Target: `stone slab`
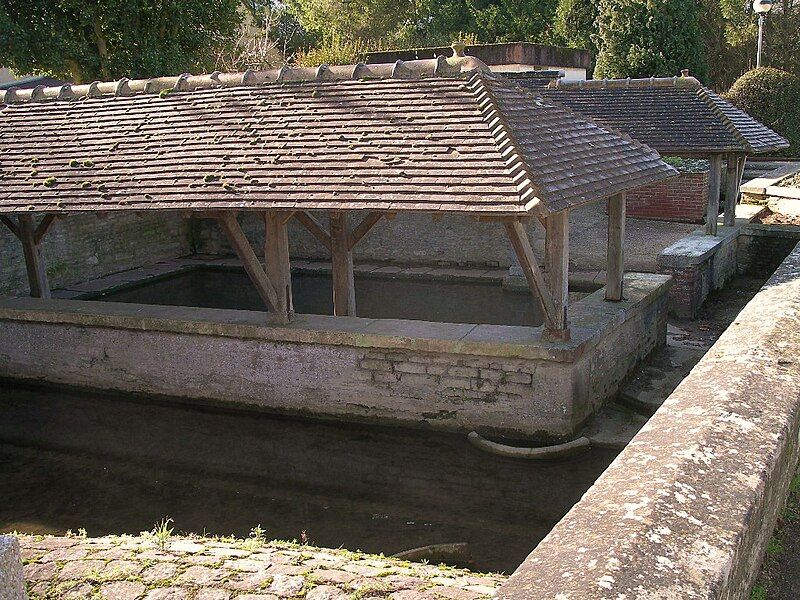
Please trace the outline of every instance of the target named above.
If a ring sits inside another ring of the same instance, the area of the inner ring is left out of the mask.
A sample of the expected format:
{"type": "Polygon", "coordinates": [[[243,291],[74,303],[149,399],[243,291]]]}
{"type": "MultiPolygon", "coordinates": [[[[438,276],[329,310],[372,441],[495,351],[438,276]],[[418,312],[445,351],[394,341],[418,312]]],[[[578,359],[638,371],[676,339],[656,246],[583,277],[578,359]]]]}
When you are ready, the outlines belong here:
{"type": "Polygon", "coordinates": [[[720,227],[716,236],[707,235],[699,230],[667,247],[658,255],[658,263],[660,267],[684,267],[696,265],[705,261],[715,254],[719,248],[731,238],[738,235],[739,229],[735,227],[720,227]]]}

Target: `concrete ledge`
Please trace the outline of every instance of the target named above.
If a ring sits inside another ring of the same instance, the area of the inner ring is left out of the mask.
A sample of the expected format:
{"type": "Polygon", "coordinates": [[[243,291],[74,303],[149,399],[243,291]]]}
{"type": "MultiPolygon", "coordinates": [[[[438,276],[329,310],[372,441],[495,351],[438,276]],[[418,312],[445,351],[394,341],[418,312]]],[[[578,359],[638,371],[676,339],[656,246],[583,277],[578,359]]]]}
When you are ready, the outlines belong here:
{"type": "Polygon", "coordinates": [[[667,276],[632,273],[625,278],[625,301],[605,302],[602,289],[578,301],[570,309],[572,339],[566,342],[542,342],[540,328],[301,315],[289,326],[270,326],[261,312],[79,301],[18,298],[0,300],[0,376],[72,385],[245,404],[278,411],[374,422],[381,421],[465,431],[477,429],[489,434],[536,437],[545,440],[569,438],[617,389],[620,382],[637,362],[665,341],[667,276]]]}
{"type": "Polygon", "coordinates": [[[24,589],[24,581],[19,542],[16,537],[8,535],[0,535],[0,600],[26,600],[27,596],[24,589]]]}
{"type": "Polygon", "coordinates": [[[694,318],[710,292],[722,288],[727,280],[737,273],[737,242],[740,232],[740,227],[728,227],[720,226],[717,236],[706,235],[701,229],[676,242],[661,252],[657,260],[659,273],[671,275],[676,282],[670,293],[670,311],[679,316],[694,318]]]}
{"type": "Polygon", "coordinates": [[[799,245],[707,354],[596,483],[528,557],[499,592],[497,598],[513,600],[544,599],[601,600],[673,598],[747,599],[784,500],[797,461],[800,412],[800,251],[799,245]]]}

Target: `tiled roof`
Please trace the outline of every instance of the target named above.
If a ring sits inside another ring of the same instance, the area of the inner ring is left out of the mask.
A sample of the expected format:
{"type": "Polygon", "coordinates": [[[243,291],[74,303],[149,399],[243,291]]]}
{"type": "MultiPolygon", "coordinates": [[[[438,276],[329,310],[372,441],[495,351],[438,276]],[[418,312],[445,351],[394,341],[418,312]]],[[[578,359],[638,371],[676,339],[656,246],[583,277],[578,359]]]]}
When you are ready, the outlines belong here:
{"type": "Polygon", "coordinates": [[[559,82],[542,89],[539,81],[516,79],[518,83],[594,119],[601,124],[627,133],[663,154],[690,154],[701,155],[732,152],[745,153],[761,153],[774,151],[789,147],[788,141],[705,87],[694,77],[630,80],[597,80],[582,82],[559,82]]]}
{"type": "Polygon", "coordinates": [[[352,209],[472,212],[504,215],[557,211],[675,175],[674,170],[643,144],[602,128],[549,101],[535,98],[508,81],[483,71],[478,61],[464,57],[395,64],[301,69],[106,83],[9,93],[0,114],[0,213],[181,209],[197,210],[352,209]]]}

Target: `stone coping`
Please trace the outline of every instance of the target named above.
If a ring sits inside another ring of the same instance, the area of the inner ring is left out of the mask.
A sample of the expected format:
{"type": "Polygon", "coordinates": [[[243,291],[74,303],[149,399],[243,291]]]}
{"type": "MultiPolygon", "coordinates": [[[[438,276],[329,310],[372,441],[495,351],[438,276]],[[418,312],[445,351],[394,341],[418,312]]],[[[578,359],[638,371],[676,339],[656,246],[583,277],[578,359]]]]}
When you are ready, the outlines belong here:
{"type": "Polygon", "coordinates": [[[763,201],[769,197],[793,199],[800,199],[800,189],[791,187],[784,187],[777,185],[781,180],[800,172],[800,163],[791,163],[782,166],[746,183],[741,186],[741,191],[745,200],[754,201],[763,201]]]}
{"type": "Polygon", "coordinates": [[[93,598],[125,600],[274,600],[289,598],[312,600],[348,600],[364,598],[399,600],[478,600],[491,597],[506,577],[498,574],[481,574],[462,569],[418,563],[339,549],[327,549],[290,542],[268,541],[253,535],[248,539],[168,536],[160,539],[150,532],[136,536],[110,536],[94,538],[79,536],[20,536],[25,577],[31,600],[93,598]]]}
{"type": "Polygon", "coordinates": [[[707,234],[702,230],[696,230],[686,237],[682,238],[663,250],[658,257],[658,265],[665,267],[680,268],[700,264],[716,253],[721,246],[728,242],[730,238],[738,236],[740,232],[740,227],[720,226],[716,236],[707,234]]]}
{"type": "Polygon", "coordinates": [[[711,349],[586,494],[535,549],[501,589],[497,598],[508,599],[630,600],[664,598],[747,599],[784,500],[797,458],[800,418],[800,250],[799,244],[711,349]]]}
{"type": "Polygon", "coordinates": [[[668,289],[671,279],[664,275],[630,273],[625,276],[624,290],[626,299],[620,302],[606,302],[603,288],[581,299],[570,307],[571,340],[564,342],[542,341],[543,327],[461,324],[392,319],[375,319],[298,314],[290,325],[268,325],[263,312],[57,299],[19,298],[0,298],[0,319],[44,323],[197,334],[281,342],[321,344],[394,349],[572,362],[599,341],[608,330],[624,322],[631,313],[653,303],[668,289]]]}

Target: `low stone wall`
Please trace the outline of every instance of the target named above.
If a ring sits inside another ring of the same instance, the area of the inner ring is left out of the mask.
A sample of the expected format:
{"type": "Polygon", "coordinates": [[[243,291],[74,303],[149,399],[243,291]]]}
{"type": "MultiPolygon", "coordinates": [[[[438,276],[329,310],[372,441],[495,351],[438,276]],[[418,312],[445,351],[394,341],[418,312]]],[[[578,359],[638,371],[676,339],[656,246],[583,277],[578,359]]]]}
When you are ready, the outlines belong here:
{"type": "Polygon", "coordinates": [[[755,223],[749,223],[742,227],[737,246],[737,260],[739,272],[744,273],[766,273],[774,271],[789,254],[800,240],[800,227],[785,225],[767,225],[755,223]]]}
{"type": "MultiPolygon", "coordinates": [[[[112,273],[138,267],[189,254],[191,249],[188,221],[171,214],[120,214],[104,218],[94,215],[72,216],[58,219],[42,242],[42,250],[51,287],[55,289],[112,273]]],[[[0,224],[0,263],[3,275],[0,285],[0,296],[15,296],[28,295],[29,290],[21,244],[7,228],[0,224]]]]}
{"type": "Polygon", "coordinates": [[[700,223],[704,222],[707,203],[709,180],[709,172],[696,173],[680,173],[679,177],[666,180],[649,186],[645,186],[628,192],[626,213],[628,217],[679,222],[700,223]]]}
{"type": "Polygon", "coordinates": [[[670,291],[670,312],[682,317],[694,318],[710,292],[723,287],[727,281],[737,273],[737,253],[739,228],[719,226],[717,236],[710,236],[699,230],[663,250],[657,259],[659,272],[674,277],[675,283],[670,291]]]}
{"type": "Polygon", "coordinates": [[[701,361],[587,493],[537,547],[497,594],[499,599],[562,598],[573,600],[601,600],[669,598],[747,599],[787,492],[797,459],[800,410],[800,246],[796,248],[701,361]]]}
{"type": "Polygon", "coordinates": [[[125,391],[245,404],[281,412],[308,414],[349,420],[393,423],[552,440],[571,436],[616,389],[632,367],[665,340],[667,277],[632,273],[625,280],[625,302],[604,302],[603,289],[575,303],[571,309],[572,340],[565,343],[542,342],[539,328],[299,315],[289,327],[266,326],[264,313],[254,312],[62,300],[0,299],[0,376],[125,391]]]}

